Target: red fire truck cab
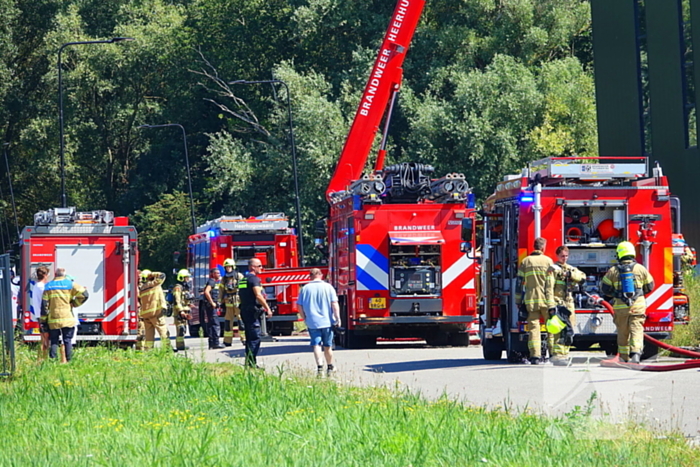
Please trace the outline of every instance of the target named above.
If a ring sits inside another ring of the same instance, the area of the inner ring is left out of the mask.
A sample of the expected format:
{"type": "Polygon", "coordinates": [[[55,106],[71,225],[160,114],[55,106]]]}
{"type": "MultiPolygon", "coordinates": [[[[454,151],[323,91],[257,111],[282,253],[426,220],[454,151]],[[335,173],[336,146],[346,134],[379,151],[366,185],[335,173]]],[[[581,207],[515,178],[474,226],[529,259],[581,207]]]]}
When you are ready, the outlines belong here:
{"type": "MultiPolygon", "coordinates": [[[[266,270],[273,269],[278,273],[285,272],[293,272],[296,279],[308,280],[308,272],[295,271],[298,266],[297,237],[284,213],[265,213],[257,217],[245,218],[241,216],[224,216],[210,221],[198,227],[197,234],[191,235],[188,240],[188,266],[193,273],[193,289],[197,297],[193,306],[192,320],[190,322],[190,335],[195,336],[199,335],[200,320],[198,303],[212,268],[218,267],[223,277],[224,272],[223,263],[227,258],[232,258],[236,263],[237,271],[246,274],[249,259],[258,257],[266,270]]],[[[273,318],[268,318],[267,327],[268,332],[276,334],[291,335],[294,324],[298,319],[296,303],[299,288],[298,283],[291,283],[282,281],[271,283],[263,278],[264,288],[268,302],[273,310],[273,318]]]]}
{"type": "Polygon", "coordinates": [[[56,268],[64,268],[68,276],[87,289],[90,298],[82,305],[74,310],[79,321],[76,341],[117,341],[132,344],[136,339],[138,314],[137,279],[138,247],[136,229],[128,224],[128,217],[115,217],[111,211],[77,212],[73,206],[38,212],[34,217],[34,225],[23,228],[20,240],[20,275],[22,282],[20,301],[24,316],[21,328],[24,341],[40,341],[38,325],[39,310],[33,310],[31,303],[32,281],[36,279],[35,271],[40,266],[47,266],[52,280],[56,268]]]}
{"type": "MultiPolygon", "coordinates": [[[[674,326],[674,255],[681,254],[673,249],[673,233],[678,232],[680,221],[680,203],[671,195],[668,182],[660,167],[653,168],[653,176],[648,176],[648,160],[642,157],[595,158],[555,157],[532,162],[521,174],[505,177],[484,205],[480,310],[483,353],[486,360],[499,360],[504,350],[510,362],[518,362],[527,356],[527,336],[525,318],[519,315],[515,302],[518,266],[531,250],[536,236],[547,239],[546,254],[556,261],[555,249],[565,244],[570,250],[569,263],[586,273],[588,279],[575,290],[576,317],[574,345],[584,349],[596,343],[610,353],[616,353],[616,330],[612,316],[603,309],[589,303],[587,294],[600,294],[600,283],[607,270],[617,262],[616,245],[623,240],[631,241],[637,247],[637,261],[646,266],[654,277],[655,289],[647,298],[647,315],[645,332],[657,338],[669,338],[674,326]]],[[[657,353],[656,346],[645,345],[644,358],[657,353]]]]}

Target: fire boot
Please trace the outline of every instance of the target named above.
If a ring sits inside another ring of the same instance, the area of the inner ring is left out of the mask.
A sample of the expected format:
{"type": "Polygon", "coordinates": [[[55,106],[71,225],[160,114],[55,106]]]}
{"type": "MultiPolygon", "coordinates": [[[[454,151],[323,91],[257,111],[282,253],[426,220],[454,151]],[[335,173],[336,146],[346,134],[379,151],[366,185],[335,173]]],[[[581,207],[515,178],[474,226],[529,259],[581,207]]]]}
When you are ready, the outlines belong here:
{"type": "Polygon", "coordinates": [[[641,359],[641,355],[638,353],[633,352],[633,353],[630,354],[630,357],[629,362],[632,363],[639,364],[641,359]]]}

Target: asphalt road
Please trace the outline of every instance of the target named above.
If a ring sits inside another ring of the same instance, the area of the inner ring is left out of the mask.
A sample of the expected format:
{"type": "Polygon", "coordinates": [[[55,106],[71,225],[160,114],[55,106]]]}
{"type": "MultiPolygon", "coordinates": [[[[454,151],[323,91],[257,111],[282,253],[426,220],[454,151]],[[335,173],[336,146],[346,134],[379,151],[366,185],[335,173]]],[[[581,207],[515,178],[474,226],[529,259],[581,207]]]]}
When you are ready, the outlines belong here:
{"type": "MultiPolygon", "coordinates": [[[[335,354],[338,373],[335,378],[339,383],[366,386],[385,386],[400,390],[408,390],[432,399],[445,395],[452,399],[479,406],[507,409],[516,413],[528,410],[551,415],[573,414],[590,408],[595,416],[614,422],[633,420],[664,430],[682,430],[686,436],[700,439],[700,394],[698,390],[699,370],[693,369],[669,372],[642,372],[619,368],[605,368],[598,365],[605,353],[594,351],[575,351],[572,365],[568,367],[517,365],[483,360],[480,345],[461,348],[444,347],[434,348],[418,342],[380,342],[375,349],[356,350],[336,349],[335,354]]],[[[281,371],[315,376],[315,364],[306,335],[275,338],[274,342],[263,342],[258,362],[270,373],[277,374],[281,371]]],[[[232,347],[220,350],[206,350],[206,340],[187,338],[189,356],[209,362],[227,362],[243,365],[243,347],[239,340],[232,347]]]]}

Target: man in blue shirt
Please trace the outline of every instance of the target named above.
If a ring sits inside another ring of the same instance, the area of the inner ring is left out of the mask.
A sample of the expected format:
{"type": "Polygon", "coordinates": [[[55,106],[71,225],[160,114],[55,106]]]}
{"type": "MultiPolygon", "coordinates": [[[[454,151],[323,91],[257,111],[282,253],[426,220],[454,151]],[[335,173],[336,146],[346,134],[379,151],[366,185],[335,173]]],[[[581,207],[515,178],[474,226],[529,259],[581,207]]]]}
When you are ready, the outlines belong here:
{"type": "Polygon", "coordinates": [[[332,348],[333,335],[332,326],[341,326],[338,299],[335,289],[328,283],[323,281],[323,274],[317,267],[310,271],[311,281],[302,288],[297,302],[300,316],[306,323],[310,337],[310,342],[313,347],[314,356],[317,364],[318,376],[322,376],[324,367],[323,363],[324,355],[327,366],[327,375],[330,376],[335,372],[332,348]]]}

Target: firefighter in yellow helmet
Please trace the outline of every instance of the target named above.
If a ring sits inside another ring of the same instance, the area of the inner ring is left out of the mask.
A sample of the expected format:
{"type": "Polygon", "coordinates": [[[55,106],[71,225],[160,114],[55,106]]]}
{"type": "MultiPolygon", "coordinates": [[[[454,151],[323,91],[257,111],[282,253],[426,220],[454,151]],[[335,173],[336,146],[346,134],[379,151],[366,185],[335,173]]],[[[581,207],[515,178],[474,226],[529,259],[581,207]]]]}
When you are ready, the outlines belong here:
{"type": "Polygon", "coordinates": [[[544,254],[546,243],[545,238],[537,237],[534,242],[534,251],[528,256],[523,259],[519,267],[518,274],[522,287],[518,288],[516,295],[516,304],[520,305],[524,303],[527,310],[527,330],[529,334],[528,347],[531,364],[541,364],[545,362],[541,349],[541,333],[540,318],[547,320],[549,315],[545,290],[545,283],[548,270],[552,264],[552,260],[544,254]],[[526,289],[523,300],[521,289],[526,289]]]}
{"type": "Polygon", "coordinates": [[[155,332],[157,330],[161,338],[162,346],[170,348],[170,343],[168,330],[164,318],[163,311],[167,306],[162,286],[165,279],[165,274],[158,272],[150,272],[149,276],[145,276],[145,281],[140,284],[139,289],[139,294],[140,308],[139,317],[143,320],[145,327],[144,351],[154,348],[155,332]]]}
{"type": "Polygon", "coordinates": [[[88,293],[86,289],[67,277],[63,268],[58,268],[55,272],[55,279],[46,284],[42,297],[41,314],[40,320],[48,325],[50,342],[49,357],[53,359],[57,358],[59,343],[59,339],[63,339],[66,361],[70,361],[72,357],[72,341],[78,322],[72,309],[81,305],[88,299],[88,293]]]}
{"type": "Polygon", "coordinates": [[[225,306],[224,329],[224,337],[223,341],[225,346],[230,347],[235,334],[239,334],[242,342],[244,342],[245,337],[239,330],[239,323],[241,322],[240,309],[240,300],[238,292],[238,283],[244,276],[235,269],[235,263],[233,259],[229,258],[223,262],[225,273],[219,285],[221,300],[225,306]]]}
{"type": "Polygon", "coordinates": [[[191,317],[190,312],[190,304],[194,296],[191,291],[191,273],[186,269],[181,269],[178,273],[176,279],[177,281],[171,292],[173,299],[173,310],[174,324],[176,328],[176,344],[175,351],[186,350],[185,343],[185,334],[188,321],[191,317]]]}
{"type": "Polygon", "coordinates": [[[618,352],[621,360],[636,363],[640,363],[643,346],[643,324],[646,318],[646,303],[645,296],[653,291],[654,287],[653,277],[645,267],[635,261],[636,253],[634,245],[626,240],[617,245],[617,255],[619,263],[608,270],[601,283],[601,291],[607,302],[612,302],[615,315],[614,320],[617,330],[617,336],[618,352]]]}
{"type": "MultiPolygon", "coordinates": [[[[144,349],[145,332],[145,324],[139,315],[138,322],[137,335],[136,339],[135,348],[138,352],[144,349]]],[[[147,269],[137,271],[137,275],[139,276],[139,286],[145,282],[147,278],[151,273],[151,271],[147,269]]],[[[139,309],[141,309],[140,298],[138,301],[139,309]]]]}
{"type": "MultiPolygon", "coordinates": [[[[558,247],[556,251],[557,261],[550,266],[547,272],[545,293],[550,316],[555,316],[558,306],[564,306],[569,313],[569,323],[573,328],[576,324],[575,307],[572,292],[580,282],[586,279],[585,273],[567,263],[569,256],[569,248],[563,245],[558,247]]],[[[568,365],[569,347],[563,340],[561,333],[562,329],[557,329],[558,332],[550,332],[548,326],[548,344],[551,354],[551,360],[554,365],[568,365]]]]}

